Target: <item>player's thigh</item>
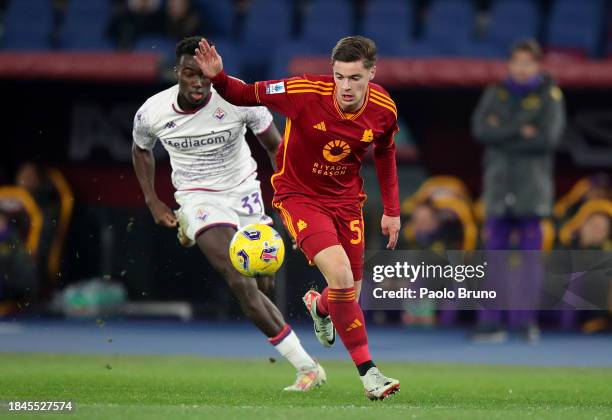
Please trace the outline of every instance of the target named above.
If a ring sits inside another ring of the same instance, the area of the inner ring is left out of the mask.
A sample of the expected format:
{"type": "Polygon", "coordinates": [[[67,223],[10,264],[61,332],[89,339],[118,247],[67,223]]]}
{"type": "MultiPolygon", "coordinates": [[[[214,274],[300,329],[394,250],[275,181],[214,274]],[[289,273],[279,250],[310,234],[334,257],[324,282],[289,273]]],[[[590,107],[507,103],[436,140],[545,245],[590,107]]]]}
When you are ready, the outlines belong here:
{"type": "Polygon", "coordinates": [[[202,233],[214,227],[228,227],[233,229],[237,229],[240,222],[239,217],[235,210],[225,203],[220,193],[198,192],[192,192],[184,193],[176,192],[175,198],[180,207],[177,212],[177,216],[182,229],[187,237],[192,240],[196,240],[202,233]]]}
{"type": "Polygon", "coordinates": [[[315,255],[322,250],[333,245],[340,245],[333,219],[325,210],[303,198],[292,198],[274,203],[275,208],[279,211],[285,227],[292,238],[305,255],[311,265],[315,255]]]}
{"type": "Polygon", "coordinates": [[[355,282],[361,282],[363,275],[365,243],[364,228],[364,223],[360,204],[350,206],[348,205],[338,209],[335,220],[339,240],[348,257],[355,282]]]}
{"type": "Polygon", "coordinates": [[[234,270],[231,263],[228,252],[230,243],[236,231],[235,228],[228,226],[214,226],[203,231],[197,237],[197,242],[198,246],[202,252],[216,271],[225,276],[232,274],[234,270]]]}

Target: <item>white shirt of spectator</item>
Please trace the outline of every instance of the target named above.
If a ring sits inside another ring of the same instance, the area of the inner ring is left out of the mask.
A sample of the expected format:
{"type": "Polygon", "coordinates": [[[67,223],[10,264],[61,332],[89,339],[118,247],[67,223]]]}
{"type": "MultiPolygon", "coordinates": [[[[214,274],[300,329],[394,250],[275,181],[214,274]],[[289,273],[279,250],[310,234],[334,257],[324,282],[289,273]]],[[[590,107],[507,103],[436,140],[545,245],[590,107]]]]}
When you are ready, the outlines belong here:
{"type": "Polygon", "coordinates": [[[250,128],[256,135],[266,131],[272,122],[272,116],[266,107],[237,107],[227,102],[211,87],[211,97],[205,105],[194,112],[185,112],[178,107],[177,100],[179,87],[176,85],[149,98],[136,113],[133,129],[133,138],[136,145],[143,149],[152,150],[158,139],[169,154],[172,170],[172,183],[177,190],[199,189],[217,191],[230,189],[238,185],[256,171],[257,167],[245,138],[246,128],[250,128]]]}

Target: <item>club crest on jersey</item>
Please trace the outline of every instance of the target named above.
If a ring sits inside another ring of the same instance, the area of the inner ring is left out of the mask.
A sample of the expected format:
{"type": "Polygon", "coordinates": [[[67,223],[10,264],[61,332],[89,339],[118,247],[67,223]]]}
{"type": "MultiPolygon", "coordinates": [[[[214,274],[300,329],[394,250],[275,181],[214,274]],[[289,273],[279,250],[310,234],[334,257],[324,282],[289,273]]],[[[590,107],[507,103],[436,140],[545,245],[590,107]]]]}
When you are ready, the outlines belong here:
{"type": "Polygon", "coordinates": [[[275,94],[284,93],[285,91],[285,87],[284,82],[279,82],[277,83],[271,83],[266,85],[266,94],[275,94]]]}
{"type": "Polygon", "coordinates": [[[222,120],[225,116],[226,115],[225,111],[221,108],[219,108],[221,107],[217,108],[214,114],[215,118],[219,119],[217,120],[222,120]]]}
{"type": "Polygon", "coordinates": [[[366,142],[368,143],[373,141],[373,130],[371,129],[365,129],[361,140],[362,142],[366,142]]]}
{"type": "Polygon", "coordinates": [[[208,214],[202,209],[198,209],[196,216],[197,219],[203,222],[205,222],[208,216],[208,214]]]}

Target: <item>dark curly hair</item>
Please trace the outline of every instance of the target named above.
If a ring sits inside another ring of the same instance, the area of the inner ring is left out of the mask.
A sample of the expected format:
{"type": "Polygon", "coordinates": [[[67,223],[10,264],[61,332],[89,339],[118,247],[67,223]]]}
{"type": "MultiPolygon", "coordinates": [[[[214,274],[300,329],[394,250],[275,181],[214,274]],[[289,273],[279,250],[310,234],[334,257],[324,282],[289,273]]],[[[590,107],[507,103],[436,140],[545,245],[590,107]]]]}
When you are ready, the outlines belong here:
{"type": "MultiPolygon", "coordinates": [[[[183,39],[177,43],[175,51],[176,55],[176,61],[178,62],[181,56],[186,55],[193,56],[196,50],[201,39],[205,38],[202,36],[190,36],[192,37],[187,37],[183,39]]],[[[215,45],[209,40],[207,40],[210,45],[215,45]]]]}

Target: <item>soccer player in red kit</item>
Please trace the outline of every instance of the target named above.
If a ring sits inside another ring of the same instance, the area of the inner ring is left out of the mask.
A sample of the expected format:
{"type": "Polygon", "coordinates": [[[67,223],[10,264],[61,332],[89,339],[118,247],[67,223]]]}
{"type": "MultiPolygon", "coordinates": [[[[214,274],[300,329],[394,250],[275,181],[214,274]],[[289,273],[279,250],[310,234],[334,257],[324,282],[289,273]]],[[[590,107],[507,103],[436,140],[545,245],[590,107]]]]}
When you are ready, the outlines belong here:
{"type": "Polygon", "coordinates": [[[382,375],[370,356],[363,313],[358,303],[364,262],[363,181],[358,173],[367,148],[374,144],[374,156],[384,209],[381,224],[383,233],[389,236],[388,249],[395,248],[400,227],[400,214],[394,136],[398,130],[396,105],[383,88],[371,82],[375,74],[376,47],[373,41],[358,35],[341,39],[332,51],[332,76],[305,75],[293,78],[247,84],[226,74],[223,70],[222,58],[204,39],[195,52],[195,58],[204,75],[210,79],[218,93],[231,103],[242,106],[265,105],[287,117],[283,143],[277,155],[278,170],[270,180],[275,191],[273,205],[281,214],[287,229],[310,262],[318,267],[329,285],[320,295],[312,290],[303,298],[314,321],[317,338],[326,347],[334,343],[336,330],[356,365],[367,396],[372,399],[383,399],[399,390],[399,381],[382,375]]]}

